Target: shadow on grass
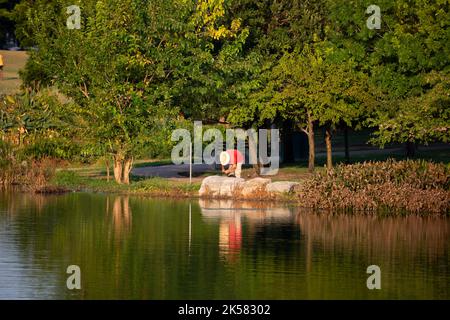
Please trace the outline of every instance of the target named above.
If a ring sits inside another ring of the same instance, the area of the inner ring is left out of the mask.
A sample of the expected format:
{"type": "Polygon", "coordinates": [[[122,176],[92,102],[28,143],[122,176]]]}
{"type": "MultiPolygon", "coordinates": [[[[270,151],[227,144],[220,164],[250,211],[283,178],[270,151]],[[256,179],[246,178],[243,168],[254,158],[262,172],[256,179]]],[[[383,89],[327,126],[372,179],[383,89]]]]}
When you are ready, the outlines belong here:
{"type": "MultiPolygon", "coordinates": [[[[450,162],[450,145],[448,148],[444,148],[440,150],[422,150],[417,151],[415,156],[408,158],[404,154],[391,152],[393,153],[377,154],[371,153],[367,150],[367,154],[352,155],[350,152],[350,161],[346,161],[345,157],[341,156],[333,156],[333,164],[352,164],[370,161],[378,162],[381,161],[385,161],[389,159],[394,159],[399,161],[408,159],[415,160],[422,160],[431,161],[437,163],[442,163],[448,165],[450,162]]],[[[302,160],[292,163],[284,163],[280,165],[280,169],[287,168],[308,168],[308,160],[302,160]]],[[[315,167],[324,167],[326,164],[326,155],[316,156],[315,167]]]]}
{"type": "Polygon", "coordinates": [[[148,167],[153,167],[158,166],[169,165],[173,164],[171,160],[172,159],[163,159],[161,160],[154,161],[148,160],[150,161],[144,161],[135,163],[133,167],[135,168],[148,167]]]}

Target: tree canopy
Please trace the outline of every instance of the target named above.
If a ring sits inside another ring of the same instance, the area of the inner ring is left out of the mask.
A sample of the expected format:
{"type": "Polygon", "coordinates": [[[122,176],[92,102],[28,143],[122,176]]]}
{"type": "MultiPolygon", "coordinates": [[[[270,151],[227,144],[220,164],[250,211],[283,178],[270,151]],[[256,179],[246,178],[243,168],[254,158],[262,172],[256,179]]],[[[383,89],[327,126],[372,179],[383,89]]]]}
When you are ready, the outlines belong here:
{"type": "Polygon", "coordinates": [[[258,128],[289,120],[309,136],[310,170],[314,169],[314,132],[318,126],[325,127],[330,168],[332,131],[342,125],[356,129],[367,126],[376,128],[372,142],[382,146],[392,142],[416,142],[449,141],[450,12],[448,0],[378,0],[381,17],[379,29],[368,28],[366,22],[370,15],[366,11],[371,4],[368,0],[273,1],[233,0],[175,0],[73,1],[80,9],[80,28],[68,28],[66,22],[70,15],[67,11],[67,2],[60,0],[22,0],[9,15],[16,20],[16,35],[23,43],[34,47],[22,76],[25,85],[36,88],[55,87],[72,102],[70,113],[83,120],[78,123],[95,154],[114,157],[116,180],[127,184],[133,158],[147,153],[154,145],[168,143],[164,136],[186,119],[215,121],[226,119],[231,125],[258,128]]]}

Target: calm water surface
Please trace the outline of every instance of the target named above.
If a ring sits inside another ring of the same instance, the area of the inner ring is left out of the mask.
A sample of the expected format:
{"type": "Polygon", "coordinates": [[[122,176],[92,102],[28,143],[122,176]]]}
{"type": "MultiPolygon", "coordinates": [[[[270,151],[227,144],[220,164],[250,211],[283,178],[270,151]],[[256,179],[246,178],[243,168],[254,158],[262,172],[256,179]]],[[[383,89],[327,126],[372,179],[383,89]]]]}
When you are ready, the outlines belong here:
{"type": "Polygon", "coordinates": [[[41,196],[15,192],[2,192],[0,196],[0,299],[274,299],[450,299],[450,219],[410,217],[378,217],[314,214],[298,208],[277,206],[265,203],[249,203],[225,201],[167,200],[97,194],[77,193],[55,196],[41,196]],[[381,269],[381,290],[368,290],[366,286],[367,275],[366,270],[369,265],[378,265],[381,269]],[[66,285],[68,265],[78,265],[81,269],[81,290],[68,290],[66,285]]]}

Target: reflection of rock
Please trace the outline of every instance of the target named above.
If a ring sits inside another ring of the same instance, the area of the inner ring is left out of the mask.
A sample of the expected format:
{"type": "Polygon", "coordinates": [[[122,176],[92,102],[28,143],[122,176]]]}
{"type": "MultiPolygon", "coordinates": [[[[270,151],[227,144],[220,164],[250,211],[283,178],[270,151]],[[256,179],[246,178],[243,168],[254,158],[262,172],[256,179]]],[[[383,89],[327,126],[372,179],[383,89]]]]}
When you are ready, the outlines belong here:
{"type": "Polygon", "coordinates": [[[256,194],[257,193],[265,193],[266,191],[266,185],[270,183],[271,181],[270,179],[262,178],[258,177],[244,182],[242,183],[241,194],[244,197],[249,197],[256,194]]]}
{"type": "Polygon", "coordinates": [[[266,188],[267,192],[272,193],[289,193],[294,191],[296,187],[298,187],[300,184],[296,182],[282,181],[278,182],[275,182],[268,184],[266,188]]]}
{"type": "Polygon", "coordinates": [[[254,202],[246,201],[221,200],[199,199],[199,203],[202,215],[208,219],[222,220],[233,219],[237,214],[249,220],[262,221],[269,219],[270,220],[290,220],[292,216],[291,210],[287,207],[277,207],[269,203],[254,202]]]}
{"type": "Polygon", "coordinates": [[[270,179],[262,178],[256,178],[246,181],[241,178],[234,178],[219,176],[210,176],[203,180],[199,193],[200,197],[223,198],[233,198],[250,199],[269,198],[278,194],[293,192],[300,184],[296,182],[282,181],[284,182],[274,182],[272,183],[270,179]]]}
{"type": "Polygon", "coordinates": [[[239,186],[245,181],[241,178],[234,178],[219,176],[211,176],[204,179],[200,188],[199,193],[200,196],[223,197],[233,197],[238,190],[239,186]]]}

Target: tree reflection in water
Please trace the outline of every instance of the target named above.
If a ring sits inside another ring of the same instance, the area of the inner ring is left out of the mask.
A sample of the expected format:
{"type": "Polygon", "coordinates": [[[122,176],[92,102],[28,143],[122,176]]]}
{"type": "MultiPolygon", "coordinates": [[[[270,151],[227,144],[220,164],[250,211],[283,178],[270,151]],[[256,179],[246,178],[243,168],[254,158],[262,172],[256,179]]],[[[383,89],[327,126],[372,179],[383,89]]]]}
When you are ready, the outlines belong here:
{"type": "Polygon", "coordinates": [[[2,242],[0,258],[0,282],[15,290],[9,291],[0,289],[0,297],[18,297],[108,299],[368,299],[449,299],[450,220],[444,218],[409,216],[384,216],[316,214],[297,207],[289,207],[267,202],[244,202],[221,200],[207,200],[193,201],[80,193],[73,193],[57,196],[42,196],[14,193],[0,193],[0,238],[2,242]],[[70,293],[65,286],[67,265],[79,265],[82,271],[82,291],[70,293]],[[368,290],[366,286],[366,267],[372,264],[380,265],[382,275],[382,290],[368,290]]]}
{"type": "Polygon", "coordinates": [[[295,220],[307,239],[307,252],[311,252],[312,243],[319,244],[323,248],[329,250],[337,250],[359,252],[364,252],[369,260],[381,256],[385,259],[391,260],[401,254],[403,258],[412,261],[419,258],[426,251],[429,262],[448,254],[449,246],[448,240],[450,236],[450,226],[448,219],[436,217],[407,216],[403,217],[391,216],[382,217],[378,216],[337,214],[320,214],[305,210],[298,210],[295,220]]]}
{"type": "MultiPolygon", "coordinates": [[[[132,214],[129,202],[129,196],[116,196],[113,201],[112,212],[111,211],[112,217],[111,222],[113,239],[117,242],[119,242],[125,237],[130,234],[131,230],[132,222],[132,214]]],[[[109,205],[110,197],[107,197],[106,202],[107,200],[106,210],[108,215],[110,214],[109,209],[109,205]]]]}

